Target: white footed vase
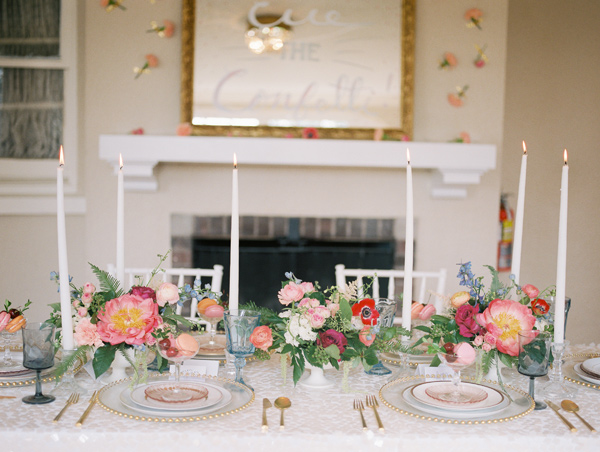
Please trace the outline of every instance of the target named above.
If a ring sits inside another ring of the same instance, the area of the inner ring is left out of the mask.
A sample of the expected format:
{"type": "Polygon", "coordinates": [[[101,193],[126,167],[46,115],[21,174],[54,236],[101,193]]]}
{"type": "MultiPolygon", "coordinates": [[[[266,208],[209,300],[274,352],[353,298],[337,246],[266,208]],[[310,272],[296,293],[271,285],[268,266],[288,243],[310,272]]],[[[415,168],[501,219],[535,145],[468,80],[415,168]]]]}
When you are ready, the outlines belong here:
{"type": "Polygon", "coordinates": [[[327,378],[324,373],[324,370],[333,368],[330,363],[326,365],[322,368],[313,366],[307,362],[305,362],[305,369],[308,369],[310,371],[310,375],[306,378],[300,381],[299,384],[301,386],[313,389],[322,389],[331,387],[335,385],[335,382],[327,378]]]}
{"type": "MultiPolygon", "coordinates": [[[[111,365],[112,371],[106,373],[100,377],[102,382],[106,384],[112,383],[116,381],[124,379],[128,377],[127,369],[131,367],[130,363],[123,355],[120,351],[115,352],[115,357],[111,365]]],[[[127,349],[126,352],[132,362],[135,362],[135,351],[132,349],[127,349]]]]}

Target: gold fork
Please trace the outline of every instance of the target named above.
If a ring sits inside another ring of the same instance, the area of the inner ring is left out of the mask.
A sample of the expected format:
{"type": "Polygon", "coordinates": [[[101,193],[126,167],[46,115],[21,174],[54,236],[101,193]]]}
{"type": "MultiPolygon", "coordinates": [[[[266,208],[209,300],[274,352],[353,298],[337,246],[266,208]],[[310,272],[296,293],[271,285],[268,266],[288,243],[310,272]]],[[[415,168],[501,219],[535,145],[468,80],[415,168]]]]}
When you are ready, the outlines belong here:
{"type": "Polygon", "coordinates": [[[384,427],[378,413],[377,408],[379,405],[377,400],[375,396],[371,395],[367,395],[369,396],[366,396],[366,403],[367,407],[372,408],[374,412],[378,425],[380,431],[384,431],[384,427]]]}
{"type": "Polygon", "coordinates": [[[365,419],[363,413],[364,406],[362,401],[358,399],[354,399],[354,406],[353,404],[354,409],[359,411],[361,416],[362,426],[363,430],[367,430],[367,427],[365,419]]]}
{"type": "Polygon", "coordinates": [[[77,427],[81,427],[81,426],[89,414],[91,410],[95,404],[96,403],[97,391],[96,392],[95,390],[90,399],[89,404],[87,408],[79,419],[76,424],[77,427]]]}
{"type": "Polygon", "coordinates": [[[79,399],[79,393],[75,392],[71,394],[67,400],[66,404],[53,420],[54,423],[58,422],[61,417],[68,407],[71,405],[78,403],[79,399]]]}

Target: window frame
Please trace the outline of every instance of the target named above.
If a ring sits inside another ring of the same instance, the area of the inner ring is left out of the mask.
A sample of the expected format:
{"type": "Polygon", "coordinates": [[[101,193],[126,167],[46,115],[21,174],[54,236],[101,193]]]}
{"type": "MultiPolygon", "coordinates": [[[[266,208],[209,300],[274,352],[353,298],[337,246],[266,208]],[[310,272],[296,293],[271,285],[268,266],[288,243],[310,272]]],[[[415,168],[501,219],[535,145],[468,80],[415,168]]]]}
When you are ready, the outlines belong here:
{"type": "MultiPolygon", "coordinates": [[[[62,69],[64,74],[63,135],[63,145],[65,154],[64,181],[65,195],[72,195],[78,191],[78,116],[77,111],[78,73],[77,69],[78,51],[78,0],[61,0],[60,33],[60,57],[42,58],[20,58],[0,56],[0,66],[16,68],[51,69],[62,69]]],[[[25,197],[31,197],[32,213],[40,213],[40,195],[52,195],[56,193],[56,169],[58,165],[58,159],[34,159],[0,158],[0,214],[21,213],[26,212],[28,208],[22,204],[28,201],[25,197]]],[[[56,202],[54,198],[48,197],[48,203],[56,202]]],[[[41,210],[53,210],[49,208],[41,210]]]]}

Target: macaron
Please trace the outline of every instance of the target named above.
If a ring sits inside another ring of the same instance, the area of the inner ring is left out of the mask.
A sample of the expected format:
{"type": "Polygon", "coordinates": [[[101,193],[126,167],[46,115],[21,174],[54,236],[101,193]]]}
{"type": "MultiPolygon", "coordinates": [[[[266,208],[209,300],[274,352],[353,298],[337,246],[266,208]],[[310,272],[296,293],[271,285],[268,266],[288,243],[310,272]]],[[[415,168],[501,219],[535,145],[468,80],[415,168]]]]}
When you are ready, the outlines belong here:
{"type": "Polygon", "coordinates": [[[423,309],[424,307],[421,303],[415,302],[413,302],[411,306],[411,319],[414,320],[418,318],[420,313],[423,309]]]}
{"type": "Polygon", "coordinates": [[[454,353],[456,356],[456,363],[463,365],[470,365],[475,361],[476,357],[476,352],[469,342],[460,342],[454,346],[454,353]]]}
{"type": "Polygon", "coordinates": [[[179,355],[184,356],[193,356],[198,352],[199,345],[195,338],[189,334],[185,333],[181,333],[177,338],[175,342],[176,342],[176,346],[179,351],[179,355]]]}
{"type": "Polygon", "coordinates": [[[0,331],[4,330],[6,326],[7,326],[11,319],[9,312],[3,311],[1,312],[0,313],[0,331]]]}
{"type": "Polygon", "coordinates": [[[419,313],[418,316],[419,319],[425,321],[429,320],[436,312],[436,308],[431,304],[426,304],[419,313]]]}
{"type": "Polygon", "coordinates": [[[222,306],[218,305],[210,305],[205,309],[204,316],[208,318],[219,318],[223,317],[224,313],[224,309],[222,306]]]}
{"type": "Polygon", "coordinates": [[[198,302],[197,308],[198,312],[200,315],[204,315],[206,310],[209,306],[217,305],[218,303],[214,300],[209,298],[205,298],[198,302]]]}
{"type": "Polygon", "coordinates": [[[5,330],[10,333],[14,333],[22,328],[26,325],[26,320],[24,316],[23,315],[19,315],[13,319],[6,325],[5,330]]]}

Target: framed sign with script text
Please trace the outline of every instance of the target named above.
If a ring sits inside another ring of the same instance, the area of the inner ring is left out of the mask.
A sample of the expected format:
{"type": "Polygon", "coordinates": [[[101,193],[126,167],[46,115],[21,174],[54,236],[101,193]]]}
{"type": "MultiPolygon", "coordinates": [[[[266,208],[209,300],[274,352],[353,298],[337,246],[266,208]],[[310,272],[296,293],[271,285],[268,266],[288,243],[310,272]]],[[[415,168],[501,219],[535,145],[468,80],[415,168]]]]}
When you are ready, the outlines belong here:
{"type": "Polygon", "coordinates": [[[181,120],[191,122],[197,135],[300,137],[306,129],[315,129],[321,138],[372,139],[375,129],[383,129],[390,138],[399,138],[412,133],[414,29],[414,0],[264,0],[183,0],[182,103],[181,120]]]}

